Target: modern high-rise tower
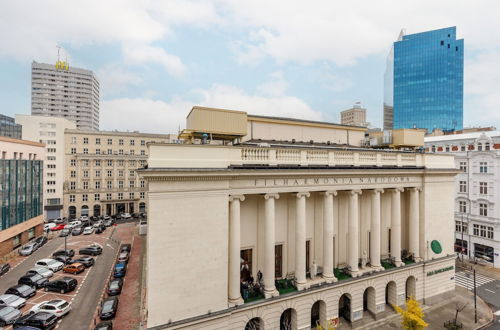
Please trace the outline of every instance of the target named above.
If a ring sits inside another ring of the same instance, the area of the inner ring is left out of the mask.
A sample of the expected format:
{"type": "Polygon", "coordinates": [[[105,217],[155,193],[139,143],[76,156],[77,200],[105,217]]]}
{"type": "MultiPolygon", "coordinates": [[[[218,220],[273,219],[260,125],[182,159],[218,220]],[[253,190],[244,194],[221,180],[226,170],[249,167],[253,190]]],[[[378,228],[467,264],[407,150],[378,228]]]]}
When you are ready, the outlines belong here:
{"type": "Polygon", "coordinates": [[[384,77],[384,130],[407,128],[423,128],[431,131],[436,128],[448,131],[463,129],[463,69],[464,39],[456,39],[456,26],[441,29],[408,35],[402,31],[398,39],[393,45],[387,59],[387,65],[384,77]]]}
{"type": "Polygon", "coordinates": [[[32,115],[36,115],[56,117],[61,117],[69,120],[75,122],[78,129],[87,130],[99,130],[99,96],[100,90],[99,83],[92,71],[78,68],[69,67],[68,62],[57,61],[56,65],[54,65],[32,62],[32,115]]]}

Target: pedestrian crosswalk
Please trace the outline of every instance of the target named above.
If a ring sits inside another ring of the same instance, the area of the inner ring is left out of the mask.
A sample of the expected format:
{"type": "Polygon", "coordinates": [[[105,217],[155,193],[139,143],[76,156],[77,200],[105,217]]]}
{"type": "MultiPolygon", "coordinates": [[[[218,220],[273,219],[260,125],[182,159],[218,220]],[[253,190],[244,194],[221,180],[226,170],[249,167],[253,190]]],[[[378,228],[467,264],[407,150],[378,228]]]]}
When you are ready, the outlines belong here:
{"type": "MultiPolygon", "coordinates": [[[[469,290],[473,290],[474,286],[474,282],[473,273],[469,271],[460,271],[456,273],[455,278],[456,285],[458,285],[463,287],[469,290]]],[[[476,287],[479,287],[490,282],[495,281],[495,279],[476,273],[476,287]]]]}

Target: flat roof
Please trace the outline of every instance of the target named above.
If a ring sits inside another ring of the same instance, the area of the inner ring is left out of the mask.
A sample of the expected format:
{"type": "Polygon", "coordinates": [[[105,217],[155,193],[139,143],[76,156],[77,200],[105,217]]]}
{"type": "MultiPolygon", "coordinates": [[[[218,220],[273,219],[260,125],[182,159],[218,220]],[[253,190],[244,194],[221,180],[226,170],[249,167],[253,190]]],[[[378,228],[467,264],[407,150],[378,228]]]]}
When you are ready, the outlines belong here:
{"type": "Polygon", "coordinates": [[[500,137],[500,131],[498,130],[496,131],[488,131],[474,132],[459,134],[454,134],[438,136],[433,136],[425,137],[424,140],[425,143],[439,142],[470,139],[475,139],[479,138],[482,134],[484,134],[489,137],[500,137]]]}
{"type": "Polygon", "coordinates": [[[301,119],[285,117],[264,116],[260,115],[248,115],[249,122],[252,119],[256,118],[258,119],[262,119],[266,121],[285,121],[300,123],[304,123],[317,125],[328,126],[332,126],[342,128],[357,130],[361,130],[365,131],[367,128],[362,126],[358,126],[341,124],[328,122],[316,121],[301,119]]]}
{"type": "Polygon", "coordinates": [[[28,145],[40,147],[45,147],[45,144],[42,143],[25,140],[17,139],[8,137],[0,136],[0,142],[6,142],[11,143],[28,145]]]}
{"type": "Polygon", "coordinates": [[[163,134],[151,133],[143,133],[135,131],[131,132],[121,131],[99,131],[89,130],[69,129],[65,129],[65,134],[76,134],[99,135],[105,135],[128,136],[135,136],[139,137],[141,136],[148,137],[169,138],[171,134],[167,133],[163,134]]]}

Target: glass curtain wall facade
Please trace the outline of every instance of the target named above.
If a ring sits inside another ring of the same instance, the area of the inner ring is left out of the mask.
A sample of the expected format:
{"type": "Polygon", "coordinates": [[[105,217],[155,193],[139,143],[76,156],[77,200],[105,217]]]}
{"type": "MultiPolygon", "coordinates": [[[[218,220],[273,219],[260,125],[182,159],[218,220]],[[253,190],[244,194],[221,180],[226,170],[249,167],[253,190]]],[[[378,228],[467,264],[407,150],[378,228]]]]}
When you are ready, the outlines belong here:
{"type": "Polygon", "coordinates": [[[0,199],[1,203],[0,212],[0,230],[6,229],[40,215],[43,213],[43,173],[43,160],[16,160],[0,159],[0,199]]]}
{"type": "Polygon", "coordinates": [[[435,127],[447,131],[463,129],[463,71],[464,39],[456,39],[456,27],[450,27],[442,29],[409,35],[400,35],[399,40],[394,43],[388,58],[385,78],[384,109],[384,128],[391,125],[393,129],[408,128],[423,128],[431,132],[435,127]],[[392,105],[393,119],[392,124],[386,121],[389,117],[386,108],[392,105]]]}
{"type": "Polygon", "coordinates": [[[17,139],[21,139],[22,137],[22,125],[18,124],[16,124],[14,118],[13,118],[0,114],[0,136],[8,137],[17,139]]]}

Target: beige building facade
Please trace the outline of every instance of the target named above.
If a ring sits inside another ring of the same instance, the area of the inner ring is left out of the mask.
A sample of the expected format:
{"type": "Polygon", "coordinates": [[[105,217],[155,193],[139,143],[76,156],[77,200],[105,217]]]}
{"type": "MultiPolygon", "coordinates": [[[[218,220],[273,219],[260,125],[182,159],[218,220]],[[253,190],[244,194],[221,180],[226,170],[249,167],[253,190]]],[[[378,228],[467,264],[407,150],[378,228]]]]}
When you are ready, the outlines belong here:
{"type": "Polygon", "coordinates": [[[147,166],[148,149],[146,144],[154,142],[162,143],[169,142],[169,135],[128,132],[83,131],[74,129],[66,129],[65,134],[64,196],[64,216],[71,218],[86,216],[113,215],[119,213],[131,213],[146,212],[147,183],[137,175],[136,169],[147,166]]]}
{"type": "Polygon", "coordinates": [[[403,305],[409,295],[425,301],[454,290],[453,216],[454,164],[453,156],[329,146],[291,146],[275,143],[260,145],[242,143],[226,146],[154,144],[149,145],[149,167],[139,171],[149,185],[148,199],[147,326],[152,329],[278,329],[285,324],[287,329],[311,329],[317,321],[324,325],[329,321],[349,323],[355,328],[362,319],[375,319],[392,308],[391,304],[403,305]]]}
{"type": "Polygon", "coordinates": [[[366,109],[361,107],[360,103],[356,103],[352,108],[345,110],[340,113],[341,115],[341,124],[344,125],[362,126],[364,127],[368,126],[368,124],[366,120],[366,109]]]}

